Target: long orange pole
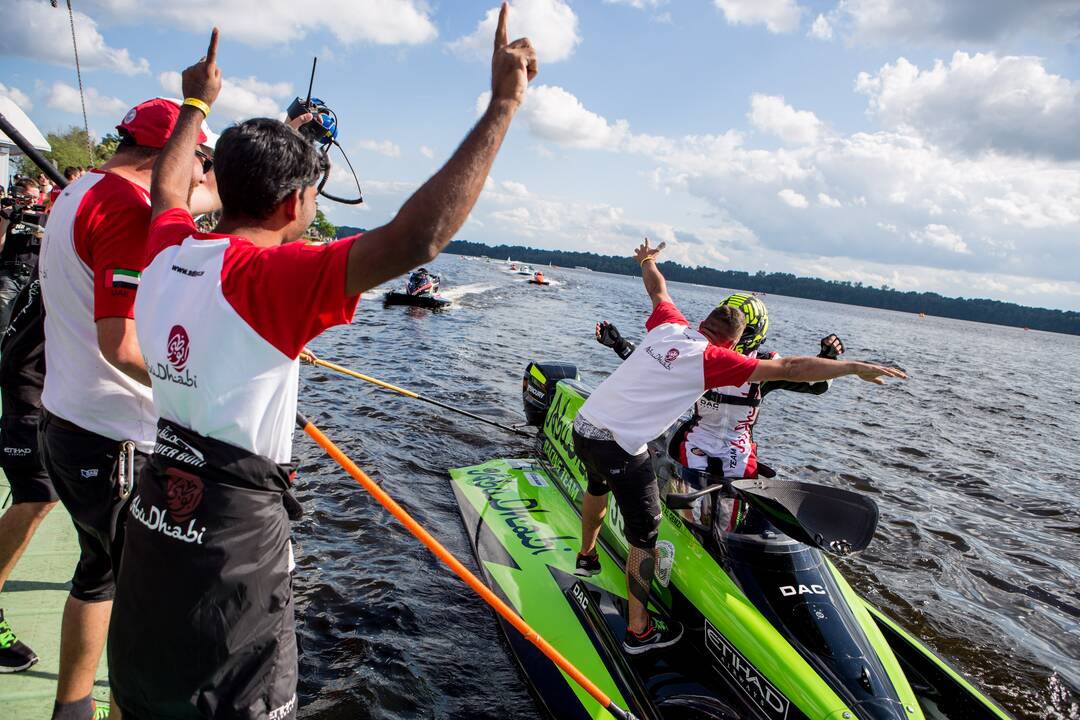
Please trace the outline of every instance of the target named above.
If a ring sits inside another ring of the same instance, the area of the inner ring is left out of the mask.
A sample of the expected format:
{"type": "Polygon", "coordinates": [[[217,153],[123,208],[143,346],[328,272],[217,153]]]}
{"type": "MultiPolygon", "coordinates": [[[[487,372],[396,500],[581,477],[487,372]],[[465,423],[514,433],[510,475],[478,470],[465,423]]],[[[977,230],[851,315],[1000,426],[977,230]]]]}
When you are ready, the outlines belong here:
{"type": "Polygon", "coordinates": [[[324,434],[302,415],[297,414],[297,423],[315,442],[433,553],[468,585],[502,617],[519,631],[523,637],[534,645],[618,720],[638,720],[633,714],[618,707],[609,697],[541,636],[519,615],[493,592],[436,539],[417,522],[324,434]]]}

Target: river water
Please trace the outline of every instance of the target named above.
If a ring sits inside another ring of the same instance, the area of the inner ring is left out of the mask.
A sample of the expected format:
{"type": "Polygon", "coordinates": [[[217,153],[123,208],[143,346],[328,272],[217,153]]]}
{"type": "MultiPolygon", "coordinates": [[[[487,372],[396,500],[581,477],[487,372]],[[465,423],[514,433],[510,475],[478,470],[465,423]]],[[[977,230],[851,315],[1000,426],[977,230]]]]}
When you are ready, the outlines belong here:
{"type": "MultiPolygon", "coordinates": [[[[882,513],[875,540],[866,551],[839,564],[853,585],[1022,720],[1080,718],[1080,455],[1080,337],[1054,334],[768,295],[771,325],[767,348],[786,354],[817,354],[819,338],[834,331],[845,340],[849,357],[899,365],[911,379],[882,388],[844,377],[823,397],[774,392],[763,406],[756,433],[762,459],[785,476],[854,489],[873,496],[882,513]]],[[[295,453],[306,517],[294,526],[302,718],[539,718],[538,711],[508,651],[492,612],[304,436],[297,435],[295,453]]],[[[578,364],[585,382],[594,387],[619,361],[591,337],[597,319],[610,319],[630,338],[641,337],[649,305],[638,278],[545,267],[555,284],[540,288],[505,270],[505,263],[446,255],[433,264],[455,305],[441,313],[380,305],[383,288],[365,295],[352,325],[331,330],[311,345],[321,357],[509,424],[520,422],[521,375],[529,360],[562,360],[578,364]]],[[[446,470],[495,458],[534,456],[531,441],[337,374],[305,366],[301,375],[300,408],[465,563],[474,567],[446,470]]],[[[669,292],[694,323],[724,296],[720,289],[672,283],[669,292]]]]}

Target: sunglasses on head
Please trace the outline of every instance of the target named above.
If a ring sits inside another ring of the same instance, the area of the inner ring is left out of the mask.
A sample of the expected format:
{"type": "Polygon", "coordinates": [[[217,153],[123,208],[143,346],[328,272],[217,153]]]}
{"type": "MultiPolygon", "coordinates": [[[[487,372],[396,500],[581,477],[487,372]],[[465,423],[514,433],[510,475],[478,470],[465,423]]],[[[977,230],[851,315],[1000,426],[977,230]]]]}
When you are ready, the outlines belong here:
{"type": "Polygon", "coordinates": [[[213,166],[213,160],[208,154],[196,149],[195,154],[202,162],[202,169],[204,174],[209,173],[213,166]]]}

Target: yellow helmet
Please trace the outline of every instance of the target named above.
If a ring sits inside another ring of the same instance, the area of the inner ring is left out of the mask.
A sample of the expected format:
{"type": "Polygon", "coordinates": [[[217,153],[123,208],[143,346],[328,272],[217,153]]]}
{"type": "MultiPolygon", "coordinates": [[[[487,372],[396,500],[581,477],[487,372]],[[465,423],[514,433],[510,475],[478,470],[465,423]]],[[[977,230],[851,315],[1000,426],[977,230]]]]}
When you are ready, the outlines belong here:
{"type": "Polygon", "coordinates": [[[718,306],[730,306],[739,308],[743,313],[746,319],[746,326],[742,335],[733,349],[738,353],[746,354],[760,347],[766,338],[769,324],[767,308],[759,298],[749,293],[739,293],[728,296],[718,306]]]}

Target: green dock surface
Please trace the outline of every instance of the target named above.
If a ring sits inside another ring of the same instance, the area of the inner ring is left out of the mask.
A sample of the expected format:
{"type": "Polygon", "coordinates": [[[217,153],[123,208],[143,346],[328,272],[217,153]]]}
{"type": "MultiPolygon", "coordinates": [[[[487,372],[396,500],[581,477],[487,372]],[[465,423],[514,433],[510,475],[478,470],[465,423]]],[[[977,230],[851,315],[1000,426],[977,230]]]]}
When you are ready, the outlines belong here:
{"type": "MultiPolygon", "coordinates": [[[[11,674],[0,674],[0,697],[3,703],[3,717],[15,720],[49,720],[52,712],[58,672],[61,616],[70,585],[70,578],[79,556],[76,534],[70,519],[62,504],[58,504],[48,515],[36,532],[28,548],[0,593],[0,605],[18,638],[28,645],[38,654],[40,661],[27,671],[11,674]]],[[[108,702],[107,666],[104,656],[99,666],[93,694],[96,700],[108,702]]],[[[0,471],[0,507],[6,510],[10,502],[7,480],[0,471]]]]}

